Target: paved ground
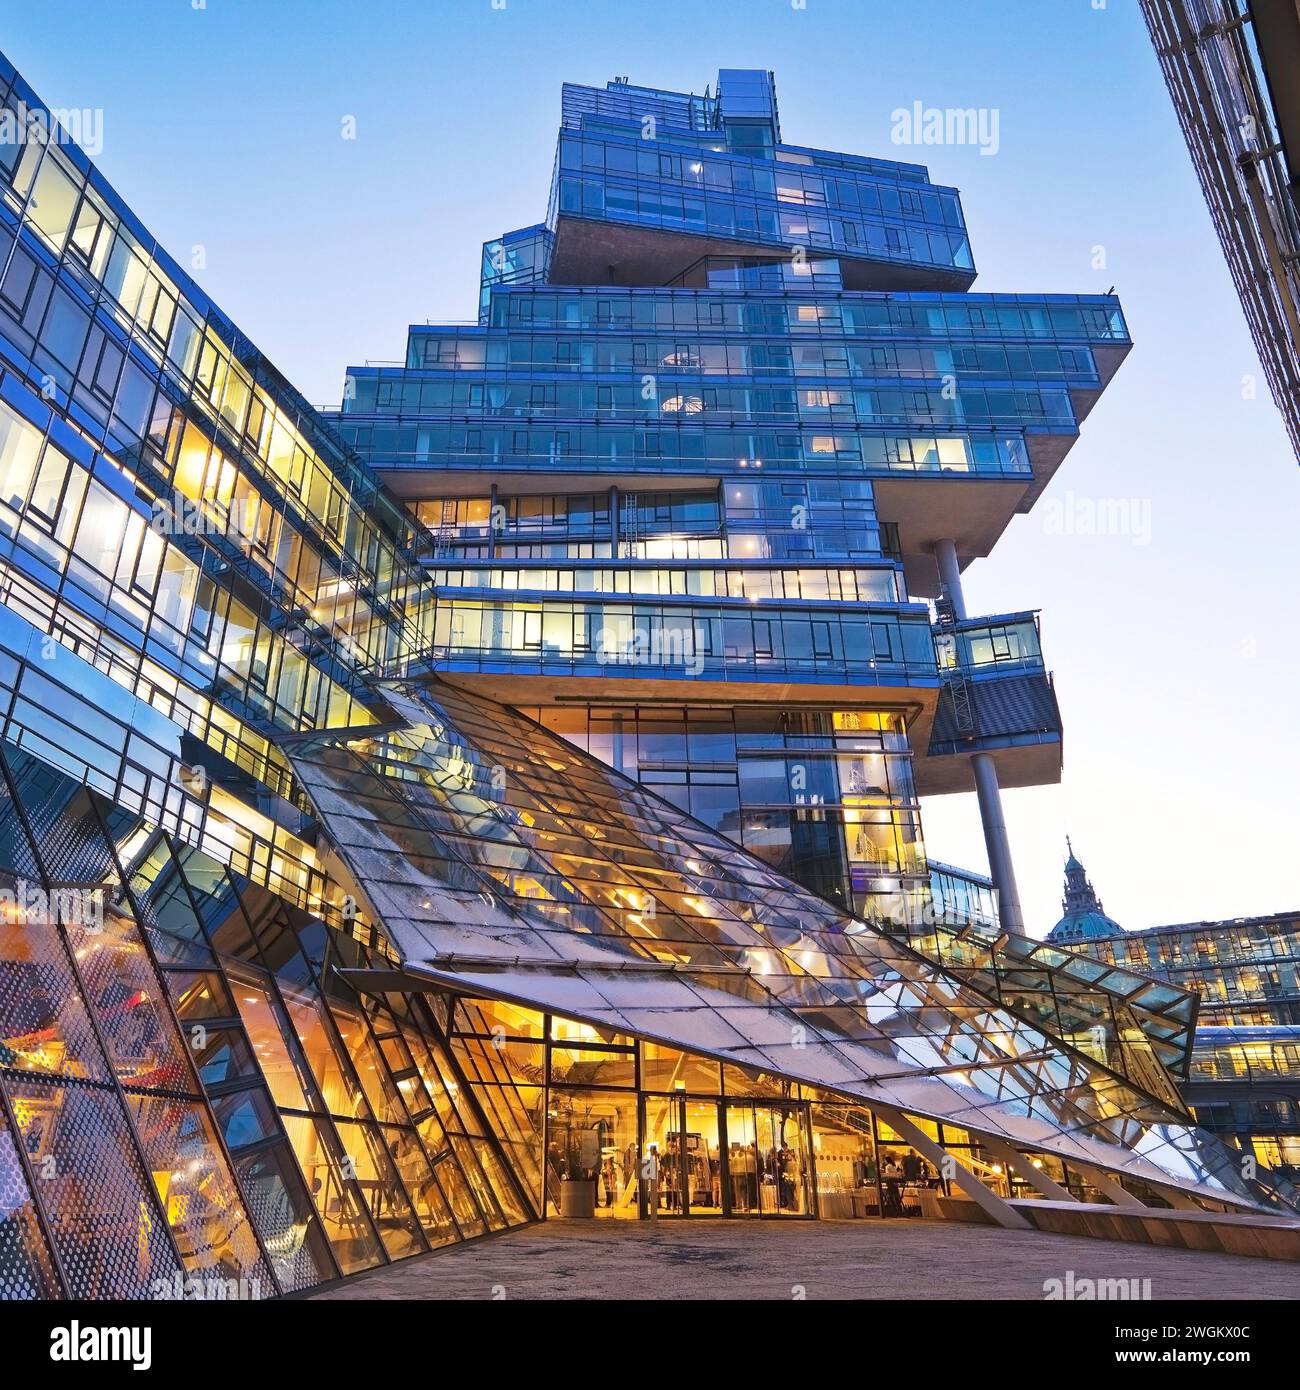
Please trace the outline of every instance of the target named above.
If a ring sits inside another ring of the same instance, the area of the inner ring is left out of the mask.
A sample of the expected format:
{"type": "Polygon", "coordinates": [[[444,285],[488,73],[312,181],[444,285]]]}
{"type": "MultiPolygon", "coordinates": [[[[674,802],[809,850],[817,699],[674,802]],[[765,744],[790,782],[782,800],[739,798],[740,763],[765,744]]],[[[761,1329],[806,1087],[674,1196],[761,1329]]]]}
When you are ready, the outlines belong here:
{"type": "Polygon", "coordinates": [[[940,1222],[757,1222],[712,1220],[686,1223],[547,1223],[409,1261],[347,1282],[317,1297],[337,1299],[788,1299],[802,1295],[810,1299],[1043,1299],[1045,1280],[1066,1278],[1151,1279],[1151,1299],[1300,1299],[1300,1264],[940,1222]]]}

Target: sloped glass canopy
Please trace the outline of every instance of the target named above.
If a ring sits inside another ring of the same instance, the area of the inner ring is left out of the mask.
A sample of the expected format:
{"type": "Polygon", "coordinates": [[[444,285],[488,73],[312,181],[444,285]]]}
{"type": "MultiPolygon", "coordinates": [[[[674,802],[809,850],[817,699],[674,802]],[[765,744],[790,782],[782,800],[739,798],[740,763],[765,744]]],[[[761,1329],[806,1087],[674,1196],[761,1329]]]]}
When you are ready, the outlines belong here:
{"type": "Polygon", "coordinates": [[[307,736],[284,748],[359,898],[384,926],[407,971],[476,995],[502,998],[783,1076],[910,1115],[941,1120],[1018,1145],[1241,1204],[1277,1200],[1275,1190],[1243,1178],[1232,1151],[1144,1092],[1069,1052],[1050,1036],[995,1006],[910,948],[784,879],[724,838],[517,712],[443,683],[384,686],[394,718],[381,729],[307,736]]]}

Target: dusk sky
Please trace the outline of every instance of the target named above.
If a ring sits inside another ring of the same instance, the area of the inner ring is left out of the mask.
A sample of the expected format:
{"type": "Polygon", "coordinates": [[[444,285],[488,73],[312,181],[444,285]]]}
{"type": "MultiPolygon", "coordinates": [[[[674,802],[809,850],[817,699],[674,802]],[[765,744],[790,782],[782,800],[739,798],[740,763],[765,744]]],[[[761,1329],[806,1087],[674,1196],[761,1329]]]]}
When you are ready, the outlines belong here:
{"type": "MultiPolygon", "coordinates": [[[[995,553],[966,572],[972,614],[1041,608],[1044,647],[1065,716],[1065,768],[1061,785],[1004,793],[1026,922],[1040,936],[1057,920],[1067,832],[1112,916],[1128,928],[1298,909],[1300,692],[1300,473],[1271,400],[1135,0],[909,0],[904,6],[867,0],[586,0],[386,0],[370,7],[334,0],[51,0],[39,7],[6,7],[0,46],[51,107],[103,108],[102,171],[183,265],[201,245],[207,265],[195,278],[312,401],[337,404],[347,364],[402,357],[407,323],[475,315],[481,241],[544,217],[564,79],[597,85],[624,73],[634,83],[702,92],[721,66],[773,68],[788,142],[925,163],[936,181],[960,187],[977,266],[976,290],[1094,292],[1117,289],[1136,345],[1033,513],[1015,519],[995,553]],[[981,108],[998,123],[996,154],[965,145],[893,145],[894,110],[924,106],[981,108]],[[1090,522],[1099,506],[1122,524],[1099,536],[1090,522]],[[355,117],[356,140],[341,138],[345,117],[355,117]]],[[[931,799],[923,808],[931,857],[982,870],[987,866],[974,796],[931,799]]]]}

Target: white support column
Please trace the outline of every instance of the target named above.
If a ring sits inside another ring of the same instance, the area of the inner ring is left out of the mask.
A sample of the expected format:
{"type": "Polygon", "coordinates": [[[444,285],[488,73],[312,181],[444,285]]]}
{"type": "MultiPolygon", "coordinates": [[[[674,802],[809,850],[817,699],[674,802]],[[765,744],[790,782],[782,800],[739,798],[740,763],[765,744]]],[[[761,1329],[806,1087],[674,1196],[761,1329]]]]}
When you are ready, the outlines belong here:
{"type": "Polygon", "coordinates": [[[1009,931],[1024,934],[1024,925],[995,762],[990,753],[981,751],[970,755],[992,881],[998,894],[998,908],[1001,925],[1009,931]]]}
{"type": "Polygon", "coordinates": [[[882,1117],[909,1144],[924,1156],[942,1172],[952,1171],[953,1180],[995,1223],[1008,1229],[1034,1230],[1032,1223],[984,1184],[978,1177],[932,1139],[912,1121],[899,1112],[880,1110],[882,1117]],[[951,1166],[945,1162],[951,1158],[951,1166]]]}
{"type": "MultiPolygon", "coordinates": [[[[1024,933],[1024,924],[1001,800],[997,769],[992,754],[984,751],[971,754],[971,763],[979,805],[991,876],[999,898],[999,915],[1002,925],[1012,932],[1024,933]]],[[[961,580],[959,560],[955,543],[952,539],[939,539],[933,546],[943,588],[951,601],[956,619],[963,622],[968,617],[961,580]]]]}
{"type": "Polygon", "coordinates": [[[966,620],[967,615],[961,581],[959,563],[955,543],[950,539],[942,539],[935,542],[934,550],[938,566],[941,583],[953,606],[955,615],[958,621],[966,620]]]}
{"type": "Polygon", "coordinates": [[[981,1147],[985,1148],[1022,1177],[1046,1199],[1055,1201],[1077,1203],[1078,1198],[1055,1182],[1025,1154],[1002,1141],[985,1135],[980,1135],[978,1141],[981,1147]]]}
{"type": "Polygon", "coordinates": [[[1109,1175],[1096,1167],[1071,1160],[1069,1165],[1080,1172],[1091,1184],[1099,1192],[1117,1206],[1132,1207],[1145,1209],[1145,1205],[1140,1199],[1123,1187],[1109,1175]]]}

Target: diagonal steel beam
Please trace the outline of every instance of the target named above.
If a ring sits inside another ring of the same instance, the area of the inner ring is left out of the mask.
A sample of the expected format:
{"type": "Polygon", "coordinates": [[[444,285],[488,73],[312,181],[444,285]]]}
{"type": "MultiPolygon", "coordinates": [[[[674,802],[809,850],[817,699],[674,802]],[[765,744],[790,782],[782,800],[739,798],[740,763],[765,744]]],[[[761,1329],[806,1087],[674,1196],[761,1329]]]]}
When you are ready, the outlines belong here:
{"type": "Polygon", "coordinates": [[[952,1174],[952,1179],[995,1223],[1008,1229],[1023,1230],[1036,1230],[1031,1222],[995,1193],[972,1172],[927,1135],[920,1127],[900,1112],[881,1109],[880,1113],[889,1125],[942,1172],[952,1174]]]}
{"type": "Polygon", "coordinates": [[[1023,1178],[1045,1198],[1055,1201],[1077,1203],[1078,1199],[1065,1188],[1053,1181],[1042,1168],[1035,1166],[1029,1156],[1001,1140],[980,1134],[978,1142],[1023,1178]]]}

